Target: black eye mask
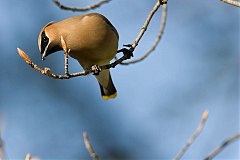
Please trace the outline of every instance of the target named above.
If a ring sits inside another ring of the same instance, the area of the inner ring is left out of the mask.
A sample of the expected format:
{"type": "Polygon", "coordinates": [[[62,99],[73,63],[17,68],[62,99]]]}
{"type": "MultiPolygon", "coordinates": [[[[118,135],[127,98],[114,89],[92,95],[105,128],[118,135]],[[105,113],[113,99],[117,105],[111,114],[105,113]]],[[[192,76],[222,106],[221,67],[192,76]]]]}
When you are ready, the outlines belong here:
{"type": "Polygon", "coordinates": [[[46,36],[45,32],[42,32],[41,39],[41,54],[43,54],[49,42],[49,38],[46,36]]]}

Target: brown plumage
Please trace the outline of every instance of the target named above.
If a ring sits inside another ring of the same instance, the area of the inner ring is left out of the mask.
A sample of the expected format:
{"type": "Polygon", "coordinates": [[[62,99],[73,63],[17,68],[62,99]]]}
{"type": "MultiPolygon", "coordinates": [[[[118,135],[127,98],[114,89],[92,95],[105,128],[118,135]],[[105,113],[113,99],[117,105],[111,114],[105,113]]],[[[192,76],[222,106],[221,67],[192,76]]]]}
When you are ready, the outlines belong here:
{"type": "MultiPolygon", "coordinates": [[[[118,46],[118,41],[119,37],[117,31],[107,18],[100,14],[96,13],[87,14],[78,16],[74,16],[64,20],[56,23],[50,22],[42,29],[39,35],[38,41],[39,49],[42,55],[42,59],[45,59],[48,55],[57,51],[62,50],[61,43],[61,35],[66,43],[67,47],[70,51],[69,55],[78,61],[84,69],[90,68],[93,65],[100,65],[98,66],[109,64],[111,59],[113,59],[116,54],[118,46]]],[[[117,94],[116,90],[112,81],[111,75],[109,70],[103,70],[96,77],[99,83],[101,92],[103,99],[115,98],[117,94]]]]}

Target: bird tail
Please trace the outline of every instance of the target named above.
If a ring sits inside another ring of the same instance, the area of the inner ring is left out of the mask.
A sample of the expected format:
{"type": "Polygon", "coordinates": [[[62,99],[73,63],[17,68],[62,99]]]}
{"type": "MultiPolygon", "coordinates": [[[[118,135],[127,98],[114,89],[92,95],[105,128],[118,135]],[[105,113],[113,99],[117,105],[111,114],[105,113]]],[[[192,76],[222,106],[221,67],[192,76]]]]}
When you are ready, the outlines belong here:
{"type": "Polygon", "coordinates": [[[117,92],[113,82],[109,71],[108,71],[104,73],[104,71],[103,71],[97,76],[96,76],[98,80],[99,84],[102,97],[105,100],[107,100],[111,98],[115,98],[117,96],[117,92]]]}
{"type": "Polygon", "coordinates": [[[103,88],[103,86],[99,83],[100,88],[102,97],[104,100],[108,100],[108,99],[117,97],[117,92],[113,84],[113,82],[111,86],[109,84],[108,88],[103,88]]]}

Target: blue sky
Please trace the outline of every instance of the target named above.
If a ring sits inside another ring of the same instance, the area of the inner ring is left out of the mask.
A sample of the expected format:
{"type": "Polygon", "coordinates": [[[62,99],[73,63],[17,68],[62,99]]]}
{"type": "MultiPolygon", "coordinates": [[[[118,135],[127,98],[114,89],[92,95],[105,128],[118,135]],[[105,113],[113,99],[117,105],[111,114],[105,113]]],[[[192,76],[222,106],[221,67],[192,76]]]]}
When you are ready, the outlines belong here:
{"type": "MultiPolygon", "coordinates": [[[[0,9],[1,24],[0,29],[1,37],[0,41],[2,60],[0,64],[1,72],[0,111],[4,120],[4,126],[3,137],[8,157],[13,159],[24,158],[28,152],[43,159],[90,159],[84,145],[81,132],[87,131],[97,153],[104,158],[133,159],[172,159],[182,147],[198,125],[204,110],[209,110],[209,118],[203,131],[185,155],[185,159],[202,159],[225,139],[239,132],[239,22],[239,9],[223,3],[218,0],[207,1],[209,0],[195,1],[190,0],[178,1],[169,1],[167,23],[163,38],[155,51],[145,61],[129,66],[119,66],[111,70],[112,76],[118,92],[118,98],[106,102],[101,99],[98,84],[93,76],[80,77],[68,80],[54,80],[40,74],[26,65],[17,54],[16,48],[19,47],[26,51],[34,62],[43,67],[50,67],[55,73],[64,73],[63,53],[59,52],[48,57],[46,61],[42,62],[37,44],[37,37],[42,27],[49,21],[58,21],[71,16],[82,14],[78,12],[63,11],[58,8],[50,1],[24,1],[10,0],[1,2],[0,9]]],[[[149,12],[154,5],[156,1],[118,0],[112,0],[111,2],[93,11],[104,14],[118,30],[120,36],[119,49],[124,44],[132,43],[138,34],[149,12]]],[[[160,24],[161,8],[154,17],[146,33],[134,53],[134,58],[142,55],[151,45],[155,39],[160,24]]],[[[215,159],[239,159],[239,142],[235,142],[218,155],[215,159]]],[[[77,0],[65,1],[60,2],[70,6],[85,6],[95,1],[88,2],[77,0]]],[[[82,70],[78,63],[70,58],[70,72],[82,70]]]]}

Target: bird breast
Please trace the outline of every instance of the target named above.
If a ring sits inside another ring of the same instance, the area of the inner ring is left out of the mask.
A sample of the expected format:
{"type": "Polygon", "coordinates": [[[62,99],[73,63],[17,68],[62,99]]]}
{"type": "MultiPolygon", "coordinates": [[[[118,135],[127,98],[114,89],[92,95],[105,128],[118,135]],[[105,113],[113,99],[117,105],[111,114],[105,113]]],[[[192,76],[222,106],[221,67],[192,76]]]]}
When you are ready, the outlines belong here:
{"type": "Polygon", "coordinates": [[[118,46],[118,35],[114,31],[111,25],[110,25],[103,20],[101,16],[95,16],[75,16],[57,23],[58,27],[59,33],[63,37],[66,42],[67,46],[71,51],[69,55],[80,61],[83,59],[86,60],[96,62],[105,61],[109,61],[115,56],[118,46]]]}

